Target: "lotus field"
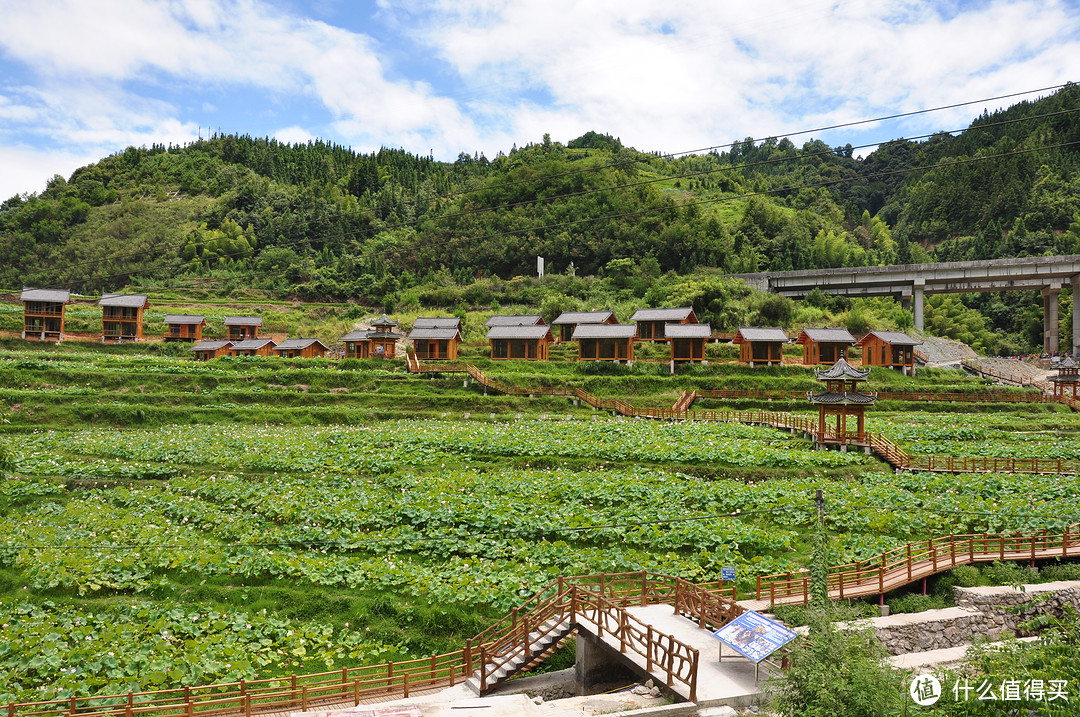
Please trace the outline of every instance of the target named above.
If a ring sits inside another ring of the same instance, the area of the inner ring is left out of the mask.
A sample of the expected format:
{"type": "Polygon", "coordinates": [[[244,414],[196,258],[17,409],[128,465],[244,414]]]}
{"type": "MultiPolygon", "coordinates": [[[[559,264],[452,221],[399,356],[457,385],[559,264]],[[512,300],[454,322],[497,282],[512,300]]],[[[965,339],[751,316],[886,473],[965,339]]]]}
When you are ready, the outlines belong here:
{"type": "MultiPolygon", "coordinates": [[[[1072,476],[897,474],[877,459],[859,452],[816,451],[804,437],[760,426],[618,419],[559,400],[489,398],[455,380],[413,378],[385,367],[341,370],[311,361],[294,370],[279,364],[235,361],[203,365],[156,357],[111,358],[89,353],[0,360],[0,399],[10,420],[0,438],[15,456],[15,473],[0,482],[0,701],[20,701],[319,671],[373,662],[414,658],[452,649],[557,575],[652,570],[699,581],[719,579],[721,566],[735,566],[744,593],[758,575],[799,570],[808,565],[816,489],[825,490],[830,562],[866,559],[910,540],[952,533],[1060,528],[1080,516],[1080,480],[1072,476]],[[378,419],[393,398],[414,405],[451,404],[432,418],[378,419]],[[159,406],[200,406],[189,426],[147,420],[159,406]],[[234,401],[282,418],[255,422],[252,413],[207,410],[234,401]]],[[[1020,414],[892,413],[872,412],[869,425],[914,453],[1078,458],[1077,418],[1054,409],[1020,414]]],[[[631,386],[634,376],[614,375],[620,386],[631,386]]]]}

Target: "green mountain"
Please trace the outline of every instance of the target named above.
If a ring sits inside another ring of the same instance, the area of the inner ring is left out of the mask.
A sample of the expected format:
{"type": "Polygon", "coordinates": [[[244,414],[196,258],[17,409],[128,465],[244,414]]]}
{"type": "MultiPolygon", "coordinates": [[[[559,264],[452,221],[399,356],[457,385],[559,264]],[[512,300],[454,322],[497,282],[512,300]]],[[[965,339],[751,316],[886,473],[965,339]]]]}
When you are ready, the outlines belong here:
{"type": "MultiPolygon", "coordinates": [[[[564,145],[549,138],[492,158],[463,154],[452,164],[390,148],[366,155],[322,141],[296,145],[226,134],[185,146],[133,147],[52,181],[38,196],[13,197],[0,205],[0,286],[59,286],[87,292],[133,287],[190,287],[223,293],[241,287],[301,298],[351,299],[373,305],[392,305],[413,294],[533,274],[536,256],[545,256],[549,272],[592,276],[641,280],[637,294],[644,296],[649,278],[671,271],[686,275],[1080,252],[1080,88],[1070,84],[1053,95],[976,118],[964,133],[885,143],[863,159],[850,146],[835,148],[813,139],[798,147],[787,138],[735,142],[728,151],[672,158],[639,152],[606,135],[591,132],[564,145]]],[[[1018,331],[1012,298],[970,298],[1003,331],[1018,331]]],[[[499,298],[481,288],[447,293],[451,302],[486,303],[499,298]]]]}

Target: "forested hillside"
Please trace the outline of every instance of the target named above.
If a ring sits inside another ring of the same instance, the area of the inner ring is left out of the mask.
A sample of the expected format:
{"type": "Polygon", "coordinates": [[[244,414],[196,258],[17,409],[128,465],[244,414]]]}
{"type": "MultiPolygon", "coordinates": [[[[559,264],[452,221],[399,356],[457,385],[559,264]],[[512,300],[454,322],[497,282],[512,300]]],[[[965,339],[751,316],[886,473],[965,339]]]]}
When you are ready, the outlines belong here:
{"type": "MultiPolygon", "coordinates": [[[[618,139],[592,132],[565,144],[544,140],[491,157],[463,154],[451,164],[387,148],[368,155],[323,142],[294,145],[229,134],[183,146],[131,148],[51,182],[39,195],[12,198],[0,205],[0,287],[53,286],[88,292],[136,287],[194,287],[214,293],[254,287],[282,297],[346,299],[388,308],[404,303],[491,304],[516,293],[511,278],[534,273],[536,255],[546,256],[548,274],[575,275],[557,286],[561,303],[590,304],[598,280],[610,291],[661,302],[673,297],[655,288],[659,277],[671,271],[707,283],[720,273],[1080,252],[1080,88],[1070,85],[1051,96],[978,117],[965,132],[888,142],[860,160],[851,146],[831,147],[813,138],[799,146],[787,138],[735,142],[725,151],[666,158],[625,148],[618,139]]],[[[985,315],[988,329],[1021,336],[1029,329],[1032,297],[986,295],[965,300],[985,315]]]]}

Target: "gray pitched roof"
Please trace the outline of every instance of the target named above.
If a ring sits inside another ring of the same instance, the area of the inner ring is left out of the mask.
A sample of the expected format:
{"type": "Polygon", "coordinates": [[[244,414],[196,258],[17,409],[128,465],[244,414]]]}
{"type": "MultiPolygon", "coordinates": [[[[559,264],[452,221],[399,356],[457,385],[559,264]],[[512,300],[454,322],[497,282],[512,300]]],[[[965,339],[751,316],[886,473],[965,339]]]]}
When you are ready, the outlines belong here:
{"type": "Polygon", "coordinates": [[[315,338],[296,338],[294,339],[287,339],[273,348],[276,351],[298,349],[302,349],[317,343],[325,349],[327,347],[322,342],[315,338]]]}
{"type": "Polygon", "coordinates": [[[217,350],[232,345],[232,342],[227,340],[204,340],[191,347],[190,351],[198,351],[217,350]]]}
{"type": "Polygon", "coordinates": [[[413,329],[429,329],[436,328],[445,329],[449,328],[460,329],[461,323],[461,319],[457,317],[418,317],[413,324],[413,329]]]}
{"type": "Polygon", "coordinates": [[[859,341],[856,345],[862,347],[870,336],[875,335],[887,343],[892,345],[907,346],[914,346],[923,344],[920,340],[915,339],[900,331],[880,331],[876,330],[870,332],[859,341]]]}
{"type": "Polygon", "coordinates": [[[693,311],[693,307],[680,307],[676,308],[652,308],[638,309],[629,321],[673,321],[678,322],[686,319],[693,311]]]}
{"type": "Polygon", "coordinates": [[[165,324],[195,325],[204,323],[204,316],[200,315],[181,315],[167,314],[164,319],[165,324]]]}
{"type": "Polygon", "coordinates": [[[603,310],[597,311],[573,312],[564,312],[552,322],[552,325],[577,324],[601,324],[607,322],[613,315],[613,311],[603,310]]]}
{"type": "Polygon", "coordinates": [[[869,376],[871,368],[860,369],[856,368],[843,358],[840,358],[829,368],[823,371],[815,369],[814,373],[817,380],[837,380],[841,379],[864,380],[869,376]]]}
{"type": "Polygon", "coordinates": [[[827,393],[817,393],[807,392],[808,400],[816,404],[828,404],[832,405],[845,404],[867,405],[872,404],[876,401],[876,395],[853,392],[827,393]]]}
{"type": "Polygon", "coordinates": [[[23,302],[33,301],[66,303],[70,302],[70,292],[65,290],[37,289],[23,287],[20,299],[23,302]]]}
{"type": "Polygon", "coordinates": [[[128,308],[142,308],[147,305],[148,300],[146,295],[138,295],[116,294],[107,293],[102,295],[98,303],[99,306],[104,306],[128,308]]]}
{"type": "Polygon", "coordinates": [[[538,325],[545,325],[542,316],[538,315],[493,315],[484,325],[488,327],[505,326],[538,325]]]}
{"type": "Polygon", "coordinates": [[[487,339],[544,339],[550,336],[550,330],[548,326],[544,325],[517,325],[492,326],[486,336],[487,339]]]}
{"type": "Polygon", "coordinates": [[[254,316],[226,316],[224,319],[224,325],[229,326],[263,326],[263,321],[262,317],[254,316]]]}
{"type": "Polygon", "coordinates": [[[374,334],[374,331],[366,330],[355,330],[338,340],[343,342],[362,341],[367,340],[370,334],[374,334]]]}
{"type": "Polygon", "coordinates": [[[407,337],[414,340],[418,339],[425,340],[461,340],[460,333],[457,328],[441,328],[435,327],[429,328],[422,327],[418,328],[414,328],[407,337]]]}
{"type": "Polygon", "coordinates": [[[737,333],[733,342],[741,337],[741,341],[787,342],[789,338],[785,332],[779,327],[774,328],[768,327],[741,327],[737,333]]]}
{"type": "Polygon", "coordinates": [[[389,317],[384,313],[378,318],[369,323],[372,326],[397,326],[398,322],[394,320],[389,317]]]}
{"type": "Polygon", "coordinates": [[[573,333],[573,340],[588,339],[633,339],[636,334],[636,327],[632,324],[617,324],[589,323],[577,325],[573,333]]]}
{"type": "Polygon", "coordinates": [[[267,344],[273,346],[277,344],[271,338],[257,338],[255,339],[248,339],[236,342],[233,344],[232,348],[236,350],[256,350],[263,347],[267,344]]]}
{"type": "Polygon", "coordinates": [[[711,328],[709,324],[683,324],[667,323],[664,329],[664,336],[667,338],[702,338],[707,339],[711,337],[711,328]]]}
{"type": "Polygon", "coordinates": [[[851,333],[845,328],[812,328],[808,327],[803,329],[798,338],[798,342],[802,342],[803,336],[815,342],[855,343],[855,339],[851,333]]]}

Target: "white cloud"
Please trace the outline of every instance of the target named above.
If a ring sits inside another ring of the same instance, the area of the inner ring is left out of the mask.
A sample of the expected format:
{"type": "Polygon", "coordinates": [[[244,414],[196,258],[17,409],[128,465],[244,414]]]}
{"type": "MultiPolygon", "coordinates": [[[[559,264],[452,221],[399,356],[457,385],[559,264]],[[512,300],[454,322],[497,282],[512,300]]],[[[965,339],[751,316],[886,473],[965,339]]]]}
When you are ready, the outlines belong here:
{"type": "Polygon", "coordinates": [[[48,181],[56,174],[67,177],[76,169],[100,158],[91,154],[78,155],[62,152],[43,151],[27,148],[0,146],[0,164],[4,169],[0,174],[0,202],[17,195],[38,193],[44,190],[48,181]]]}
{"type": "Polygon", "coordinates": [[[304,144],[317,138],[306,130],[298,126],[291,126],[276,131],[272,135],[280,142],[295,144],[304,144]]]}

